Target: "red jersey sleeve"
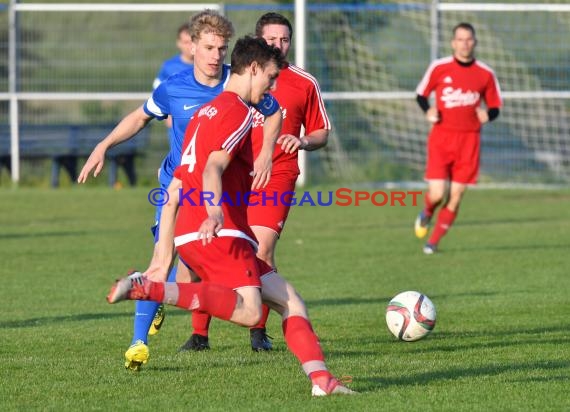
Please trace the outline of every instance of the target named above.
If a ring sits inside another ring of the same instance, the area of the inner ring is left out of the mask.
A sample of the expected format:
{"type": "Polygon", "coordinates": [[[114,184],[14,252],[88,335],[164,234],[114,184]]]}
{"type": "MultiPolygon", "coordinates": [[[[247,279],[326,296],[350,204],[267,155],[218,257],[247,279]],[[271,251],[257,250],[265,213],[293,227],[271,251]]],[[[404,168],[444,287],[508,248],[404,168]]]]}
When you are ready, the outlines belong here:
{"type": "Polygon", "coordinates": [[[429,98],[430,94],[434,91],[437,86],[438,82],[438,77],[436,73],[438,67],[442,64],[442,59],[436,60],[431,63],[426,70],[423,77],[418,85],[416,89],[416,94],[429,98]]]}
{"type": "Polygon", "coordinates": [[[305,134],[310,134],[312,131],[322,129],[331,130],[331,125],[325,107],[321,92],[318,85],[315,80],[315,83],[309,82],[309,89],[307,95],[304,123],[305,129],[305,134]]]}
{"type": "Polygon", "coordinates": [[[493,71],[490,71],[490,74],[487,86],[485,89],[484,98],[487,108],[500,108],[502,105],[502,99],[500,87],[497,79],[493,71]]]}
{"type": "Polygon", "coordinates": [[[277,82],[276,97],[285,112],[284,116],[283,133],[287,133],[298,135],[302,124],[305,129],[305,134],[309,134],[315,130],[322,129],[331,130],[331,124],[328,116],[326,110],[319,84],[314,76],[302,69],[294,65],[290,64],[286,69],[282,70],[280,77],[277,82]]]}

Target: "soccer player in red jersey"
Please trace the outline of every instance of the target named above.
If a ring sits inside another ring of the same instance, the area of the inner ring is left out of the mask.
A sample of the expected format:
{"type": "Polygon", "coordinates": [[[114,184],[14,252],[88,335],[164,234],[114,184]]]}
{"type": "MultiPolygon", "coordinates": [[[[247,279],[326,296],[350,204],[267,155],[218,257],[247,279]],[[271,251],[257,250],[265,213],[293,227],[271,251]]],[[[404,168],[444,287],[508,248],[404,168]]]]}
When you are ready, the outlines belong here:
{"type": "Polygon", "coordinates": [[[135,273],[116,282],[106,299],[111,303],[126,299],[140,299],[166,303],[192,311],[201,311],[249,328],[260,320],[262,301],[281,314],[283,331],[288,347],[299,360],[304,371],[311,379],[313,396],[354,393],[340,382],[327,370],[318,338],[313,330],[303,301],[292,286],[256,255],[257,242],[247,220],[247,199],[243,200],[243,194],[248,193],[253,183],[252,175],[254,154],[252,149],[251,130],[253,118],[250,105],[259,103],[275,81],[284,62],[280,51],[259,38],[245,37],[237,41],[231,57],[231,75],[225,91],[213,100],[200,108],[189,124],[184,139],[182,159],[169,188],[170,200],[164,207],[161,217],[159,239],[150,266],[144,274],[135,273]],[[202,281],[193,283],[165,283],[174,255],[174,244],[182,259],[195,271],[202,281]]]}
{"type": "Polygon", "coordinates": [[[437,207],[442,204],[432,232],[423,249],[425,254],[432,254],[436,252],[440,241],[456,219],[461,201],[468,185],[475,184],[478,178],[480,155],[480,130],[482,125],[497,118],[502,104],[501,92],[496,76],[490,67],[475,58],[474,52],[477,42],[474,27],[468,23],[460,23],[453,28],[453,37],[451,44],[454,55],[433,61],[428,68],[417,88],[417,102],[426,115],[427,120],[433,124],[427,143],[427,163],[425,177],[428,183],[428,190],[424,198],[425,206],[416,219],[415,224],[415,233],[418,238],[423,238],[427,235],[430,222],[437,207]],[[435,106],[431,107],[427,99],[433,91],[435,95],[435,106]],[[483,100],[487,109],[480,107],[483,100]]]}
{"type": "MultiPolygon", "coordinates": [[[[194,64],[192,68],[178,73],[161,82],[146,102],[121,120],[115,129],[95,147],[81,171],[78,182],[84,184],[92,170],[94,177],[98,175],[103,167],[107,150],[115,145],[133,137],[153,119],[163,120],[170,116],[173,124],[170,135],[170,150],[164,158],[159,169],[158,178],[161,189],[166,190],[171,182],[175,168],[180,164],[184,134],[189,121],[199,107],[210,101],[222,92],[230,77],[230,66],[223,63],[227,54],[229,42],[234,33],[233,24],[225,17],[213,10],[207,9],[194,15],[189,21],[188,33],[192,41],[190,48],[193,55],[194,64]]],[[[149,301],[135,302],[135,312],[131,344],[125,353],[125,368],[136,371],[149,360],[148,336],[152,325],[159,325],[164,317],[164,311],[158,310],[159,305],[149,301]]],[[[253,188],[265,186],[271,177],[271,160],[275,143],[282,125],[282,115],[278,105],[269,93],[260,104],[254,106],[267,117],[264,127],[267,131],[267,144],[254,163],[255,178],[253,188]],[[275,111],[270,111],[265,108],[275,106],[275,111]]],[[[192,275],[186,265],[181,262],[170,274],[170,280],[190,281],[192,275]]],[[[155,223],[152,229],[153,239],[156,243],[162,204],[156,207],[155,223]]]]}
{"type": "MultiPolygon", "coordinates": [[[[275,248],[289,213],[290,205],[281,200],[281,194],[293,192],[297,178],[300,173],[298,163],[298,150],[316,150],[326,145],[331,126],[317,80],[309,73],[288,62],[280,73],[271,92],[280,104],[283,114],[282,130],[273,155],[273,167],[269,184],[252,196],[248,210],[248,221],[259,243],[257,256],[271,267],[275,268],[275,248]]],[[[255,32],[256,36],[265,40],[269,44],[279,49],[286,60],[291,44],[293,29],[288,19],[280,14],[272,12],[263,15],[257,20],[255,32]]],[[[195,342],[207,342],[210,317],[194,312],[192,316],[193,334],[181,349],[199,350],[203,347],[195,342]]],[[[254,351],[264,351],[273,349],[266,333],[266,324],[270,309],[264,305],[262,317],[259,323],[250,329],[251,346],[254,351]]],[[[255,154],[260,153],[263,141],[263,117],[253,111],[253,149],[255,154]]]]}

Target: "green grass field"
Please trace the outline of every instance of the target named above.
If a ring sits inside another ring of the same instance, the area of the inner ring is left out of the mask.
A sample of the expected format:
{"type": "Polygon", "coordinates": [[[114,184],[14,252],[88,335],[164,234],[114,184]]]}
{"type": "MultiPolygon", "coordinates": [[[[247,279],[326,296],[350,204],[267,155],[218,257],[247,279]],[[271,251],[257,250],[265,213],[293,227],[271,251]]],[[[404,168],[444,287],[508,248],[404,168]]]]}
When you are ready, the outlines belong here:
{"type": "Polygon", "coordinates": [[[333,374],[353,376],[351,387],[361,393],[355,397],[310,398],[310,385],[293,356],[286,350],[276,314],[270,317],[269,332],[275,338],[273,353],[252,353],[247,330],[214,320],[210,338],[212,350],[205,353],[176,353],[189,334],[187,313],[170,307],[161,334],[150,338],[151,360],[138,375],[123,369],[123,354],[130,342],[133,304],[108,305],[104,298],[113,280],[131,267],[146,269],[152,245],[148,229],[154,213],[146,198],[149,188],[114,190],[84,187],[58,190],[26,189],[0,191],[0,261],[0,303],[0,411],[181,410],[399,411],[570,411],[568,390],[570,383],[570,191],[472,190],[468,194],[455,227],[441,245],[440,255],[423,256],[420,241],[413,237],[412,224],[419,207],[295,207],[278,248],[277,260],[281,271],[304,296],[333,374]],[[388,333],[384,319],[385,305],[394,294],[409,289],[420,290],[431,298],[438,310],[437,327],[427,339],[413,343],[398,342],[388,333]]]}

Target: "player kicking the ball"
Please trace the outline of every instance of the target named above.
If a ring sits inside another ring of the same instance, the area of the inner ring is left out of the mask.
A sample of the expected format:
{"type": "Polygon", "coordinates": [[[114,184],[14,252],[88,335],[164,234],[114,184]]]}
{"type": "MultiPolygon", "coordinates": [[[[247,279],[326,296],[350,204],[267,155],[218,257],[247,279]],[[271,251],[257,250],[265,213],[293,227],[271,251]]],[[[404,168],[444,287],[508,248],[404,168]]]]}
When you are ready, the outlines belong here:
{"type": "MultiPolygon", "coordinates": [[[[78,181],[84,183],[91,172],[96,176],[103,167],[106,150],[131,138],[153,119],[162,120],[172,117],[172,126],[169,152],[163,160],[159,172],[160,187],[166,190],[172,179],[175,168],[180,164],[182,145],[186,128],[190,119],[199,107],[210,101],[222,92],[230,77],[230,67],[223,62],[227,54],[229,41],[234,32],[233,24],[225,17],[215,11],[207,9],[193,16],[189,22],[188,34],[192,40],[191,51],[194,63],[193,68],[177,73],[159,84],[150,97],[143,105],[125,117],[109,135],[93,150],[81,172],[78,181]]],[[[148,336],[152,326],[156,327],[162,323],[164,313],[155,302],[147,301],[135,302],[135,312],[131,344],[125,352],[125,368],[136,371],[148,362],[149,356],[148,336]]],[[[272,112],[265,109],[266,103],[274,102],[273,96],[267,95],[267,99],[255,106],[265,117],[264,129],[267,139],[266,149],[257,157],[253,167],[256,172],[252,188],[257,189],[266,185],[271,175],[271,158],[276,140],[282,123],[281,114],[278,107],[272,112]]],[[[190,281],[191,273],[182,261],[169,274],[169,280],[190,281]]],[[[152,231],[155,242],[158,238],[160,216],[162,212],[162,204],[156,207],[155,222],[152,231]]]]}
{"type": "Polygon", "coordinates": [[[144,274],[136,273],[120,280],[112,287],[107,299],[111,304],[126,299],[149,300],[173,305],[191,311],[199,311],[247,327],[253,326],[260,320],[263,301],[281,315],[285,341],[312,382],[312,396],[356,393],[346,387],[327,370],[318,338],[314,332],[303,301],[292,286],[273,269],[256,256],[257,242],[247,220],[247,205],[236,201],[241,193],[249,191],[252,183],[253,157],[251,130],[253,118],[249,104],[258,104],[275,81],[284,62],[281,52],[261,39],[245,37],[237,41],[231,57],[231,75],[226,88],[216,99],[200,108],[189,124],[184,139],[182,160],[169,187],[170,201],[164,206],[161,218],[159,238],[150,266],[144,274]],[[165,283],[174,255],[174,244],[180,256],[203,281],[194,283],[165,283]],[[205,192],[213,194],[212,202],[200,202],[200,195],[205,192]]]}
{"type": "MultiPolygon", "coordinates": [[[[275,249],[288,217],[290,206],[283,202],[262,201],[282,194],[294,192],[297,178],[299,174],[298,157],[298,150],[316,150],[326,145],[331,125],[325,107],[317,80],[304,70],[287,62],[270,93],[279,101],[283,113],[282,129],[273,154],[273,164],[271,178],[267,186],[253,194],[248,209],[248,221],[258,241],[257,256],[271,267],[276,268],[275,257],[275,249]],[[304,127],[304,135],[300,132],[304,127]]],[[[281,14],[271,12],[263,15],[257,20],[255,33],[257,37],[262,38],[269,44],[279,49],[286,60],[290,49],[293,32],[292,24],[281,14]]],[[[209,347],[209,331],[210,317],[200,313],[192,313],[193,332],[188,341],[182,346],[181,350],[201,350],[209,347]]],[[[266,325],[269,314],[269,308],[263,304],[263,313],[259,323],[250,329],[251,348],[255,351],[267,351],[272,349],[272,344],[266,332],[266,325]]],[[[264,140],[264,118],[257,113],[253,112],[252,140],[254,153],[261,153],[264,140]]]]}

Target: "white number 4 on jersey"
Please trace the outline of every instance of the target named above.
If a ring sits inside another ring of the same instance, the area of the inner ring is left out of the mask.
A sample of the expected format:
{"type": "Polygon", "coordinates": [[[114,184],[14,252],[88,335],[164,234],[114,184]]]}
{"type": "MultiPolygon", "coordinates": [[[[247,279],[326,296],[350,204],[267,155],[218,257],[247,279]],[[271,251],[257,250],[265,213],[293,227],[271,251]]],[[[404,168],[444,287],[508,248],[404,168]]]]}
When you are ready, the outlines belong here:
{"type": "Polygon", "coordinates": [[[192,173],[196,164],[195,142],[199,126],[198,126],[190,142],[182,154],[181,165],[188,165],[188,173],[192,173]]]}

